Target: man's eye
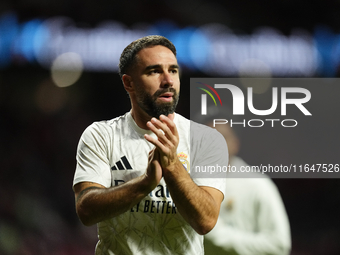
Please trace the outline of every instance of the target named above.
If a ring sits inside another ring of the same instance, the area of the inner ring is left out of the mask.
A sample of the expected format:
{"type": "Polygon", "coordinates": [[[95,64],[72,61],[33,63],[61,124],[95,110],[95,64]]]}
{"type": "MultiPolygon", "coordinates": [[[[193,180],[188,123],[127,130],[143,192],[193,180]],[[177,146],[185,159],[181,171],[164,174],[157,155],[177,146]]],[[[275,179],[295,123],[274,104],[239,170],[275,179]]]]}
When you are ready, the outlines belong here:
{"type": "Polygon", "coordinates": [[[178,70],[176,69],[174,69],[169,72],[173,73],[178,73],[178,70]]]}

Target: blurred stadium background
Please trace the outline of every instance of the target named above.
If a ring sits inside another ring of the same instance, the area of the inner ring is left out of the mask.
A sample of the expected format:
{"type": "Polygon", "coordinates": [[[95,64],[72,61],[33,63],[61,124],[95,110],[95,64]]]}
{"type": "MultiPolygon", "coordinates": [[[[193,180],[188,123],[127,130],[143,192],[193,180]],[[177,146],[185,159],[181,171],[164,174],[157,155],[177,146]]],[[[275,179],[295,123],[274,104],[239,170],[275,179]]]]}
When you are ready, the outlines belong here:
{"type": "MultiPolygon", "coordinates": [[[[252,75],[278,77],[338,77],[340,60],[340,0],[315,1],[289,0],[284,1],[250,0],[235,1],[201,0],[164,1],[44,0],[1,0],[0,7],[0,153],[1,157],[0,184],[0,254],[8,255],[51,254],[59,255],[92,254],[97,239],[95,227],[83,227],[76,217],[72,187],[77,143],[83,130],[94,121],[112,118],[129,110],[129,100],[121,84],[117,71],[118,59],[123,48],[131,41],[147,34],[161,34],[173,41],[178,50],[178,59],[183,69],[181,99],[178,112],[189,118],[189,104],[184,98],[189,98],[190,77],[238,77],[244,75],[252,75]]],[[[290,220],[293,245],[291,255],[340,255],[340,200],[339,179],[274,179],[281,193],[290,220]]],[[[339,142],[329,148],[326,143],[318,148],[322,153],[331,154],[335,161],[318,163],[339,163],[339,142]]],[[[260,162],[250,149],[244,148],[240,155],[251,164],[260,162]]],[[[316,133],[321,138],[339,137],[338,128],[332,128],[333,133],[324,133],[322,129],[316,133]]],[[[252,148],[253,136],[247,134],[244,139],[252,148]]],[[[325,116],[330,125],[339,115],[325,116]]],[[[303,141],[315,134],[304,130],[303,141]]],[[[288,144],[282,144],[281,152],[288,150],[288,144]]],[[[339,112],[339,108],[333,108],[334,115],[339,112]]],[[[336,101],[337,95],[331,97],[336,101]]],[[[264,138],[263,148],[267,142],[264,138]]]]}

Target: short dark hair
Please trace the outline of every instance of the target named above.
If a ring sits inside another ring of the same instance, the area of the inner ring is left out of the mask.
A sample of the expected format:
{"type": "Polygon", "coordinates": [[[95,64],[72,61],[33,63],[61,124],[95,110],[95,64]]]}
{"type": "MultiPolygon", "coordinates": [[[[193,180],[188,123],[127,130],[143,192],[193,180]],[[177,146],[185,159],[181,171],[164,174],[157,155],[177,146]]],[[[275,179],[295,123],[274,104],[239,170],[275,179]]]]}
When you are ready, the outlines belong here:
{"type": "Polygon", "coordinates": [[[149,36],[143,37],[134,41],[127,46],[123,51],[120,57],[119,69],[119,73],[120,77],[121,77],[128,72],[131,67],[135,64],[136,58],[137,53],[142,49],[154,46],[159,45],[166,47],[172,51],[175,56],[176,56],[176,49],[172,42],[166,38],[162,36],[156,35],[153,35],[149,36]]]}

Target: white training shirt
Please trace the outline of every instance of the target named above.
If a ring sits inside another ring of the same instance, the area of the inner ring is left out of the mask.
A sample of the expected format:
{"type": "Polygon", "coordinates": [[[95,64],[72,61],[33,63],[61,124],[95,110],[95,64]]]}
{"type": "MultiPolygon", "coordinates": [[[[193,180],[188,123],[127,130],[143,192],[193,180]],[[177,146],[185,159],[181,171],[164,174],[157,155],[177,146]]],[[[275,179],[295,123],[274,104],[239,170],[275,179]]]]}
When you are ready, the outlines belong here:
{"type": "MultiPolygon", "coordinates": [[[[203,236],[199,235],[181,216],[173,202],[163,177],[157,187],[139,203],[128,211],[116,217],[98,223],[98,233],[99,241],[96,247],[96,254],[146,254],[190,254],[195,255],[204,254],[203,243],[203,236]]],[[[82,182],[95,182],[108,188],[116,186],[141,175],[146,171],[148,163],[148,154],[155,146],[144,139],[145,133],[155,136],[151,131],[139,128],[134,121],[129,111],[124,115],[108,121],[95,122],[84,131],[78,145],[77,154],[77,165],[73,185],[82,182]]],[[[198,169],[203,172],[203,166],[228,166],[228,154],[226,142],[220,133],[213,129],[190,121],[179,114],[175,114],[174,122],[179,133],[179,144],[177,149],[178,157],[189,174],[198,169]]],[[[194,176],[193,180],[197,185],[214,187],[224,193],[225,189],[225,177],[205,172],[194,176]]]]}

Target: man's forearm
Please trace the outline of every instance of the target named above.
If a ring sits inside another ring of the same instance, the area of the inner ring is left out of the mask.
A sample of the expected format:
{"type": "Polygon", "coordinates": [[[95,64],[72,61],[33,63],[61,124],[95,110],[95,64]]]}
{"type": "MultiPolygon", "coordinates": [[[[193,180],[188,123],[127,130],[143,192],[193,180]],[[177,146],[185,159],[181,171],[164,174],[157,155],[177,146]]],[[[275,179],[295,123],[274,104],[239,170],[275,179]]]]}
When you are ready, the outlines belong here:
{"type": "Polygon", "coordinates": [[[93,186],[93,188],[88,189],[84,189],[84,192],[79,194],[76,203],[77,214],[84,225],[90,226],[104,220],[120,215],[130,209],[144,198],[153,188],[145,179],[145,176],[143,175],[118,186],[109,188],[100,188],[93,186]]]}
{"type": "Polygon", "coordinates": [[[160,115],[159,120],[153,117],[147,124],[148,128],[158,137],[156,138],[149,135],[145,135],[145,139],[149,142],[156,146],[154,158],[159,164],[162,170],[163,176],[169,190],[172,198],[176,206],[183,217],[195,230],[198,234],[206,234],[213,228],[217,220],[221,201],[222,201],[223,197],[222,193],[213,188],[205,187],[198,187],[192,180],[182,165],[177,156],[177,150],[179,142],[179,134],[176,126],[172,119],[163,115],[160,115]]]}
{"type": "Polygon", "coordinates": [[[212,196],[212,195],[203,188],[196,185],[193,181],[180,162],[179,161],[174,171],[163,171],[163,176],[170,192],[172,198],[178,210],[186,221],[194,228],[196,232],[203,235],[209,232],[215,225],[218,217],[220,205],[212,196]]]}

